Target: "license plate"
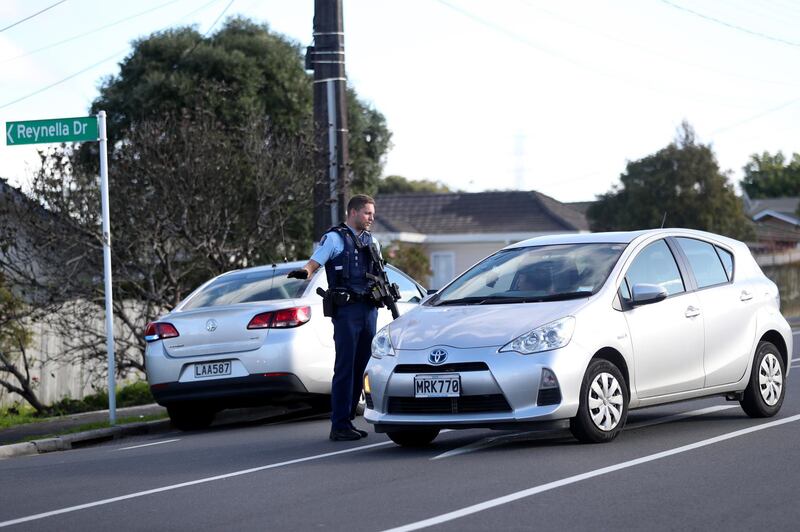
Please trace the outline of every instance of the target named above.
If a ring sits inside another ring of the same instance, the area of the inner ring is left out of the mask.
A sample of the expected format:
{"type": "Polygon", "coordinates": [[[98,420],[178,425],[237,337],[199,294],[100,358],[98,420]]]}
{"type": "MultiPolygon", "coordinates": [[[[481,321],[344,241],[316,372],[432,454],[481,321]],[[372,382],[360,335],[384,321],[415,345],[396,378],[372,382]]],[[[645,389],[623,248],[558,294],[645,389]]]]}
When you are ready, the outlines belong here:
{"type": "Polygon", "coordinates": [[[203,378],[231,375],[231,361],[219,361],[221,362],[198,363],[194,365],[194,372],[195,378],[203,378]]]}
{"type": "Polygon", "coordinates": [[[460,396],[461,386],[459,374],[448,374],[446,375],[416,375],[414,381],[414,390],[416,398],[455,397],[460,396]]]}

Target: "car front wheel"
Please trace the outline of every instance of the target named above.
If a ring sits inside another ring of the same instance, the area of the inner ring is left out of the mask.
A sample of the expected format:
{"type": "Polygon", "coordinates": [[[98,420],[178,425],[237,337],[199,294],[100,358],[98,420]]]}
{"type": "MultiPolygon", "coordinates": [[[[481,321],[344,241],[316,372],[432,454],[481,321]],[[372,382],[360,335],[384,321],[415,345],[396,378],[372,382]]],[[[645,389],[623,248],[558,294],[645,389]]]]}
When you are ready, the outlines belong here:
{"type": "Polygon", "coordinates": [[[429,444],[437,437],[440,431],[439,429],[422,429],[418,430],[409,430],[387,431],[387,435],[392,441],[401,446],[408,447],[421,447],[429,444]]]}
{"type": "Polygon", "coordinates": [[[581,385],[579,407],[577,415],[570,420],[570,429],[574,437],[584,443],[600,443],[612,441],[623,428],[627,417],[628,409],[629,395],[626,383],[619,369],[612,363],[603,359],[595,359],[590,362],[581,385]]]}
{"type": "Polygon", "coordinates": [[[785,383],[784,379],[785,371],[784,361],[775,345],[769,342],[761,341],[758,345],[754,359],[749,382],[740,404],[742,408],[748,416],[757,418],[774,416],[781,408],[785,394],[785,383]]]}

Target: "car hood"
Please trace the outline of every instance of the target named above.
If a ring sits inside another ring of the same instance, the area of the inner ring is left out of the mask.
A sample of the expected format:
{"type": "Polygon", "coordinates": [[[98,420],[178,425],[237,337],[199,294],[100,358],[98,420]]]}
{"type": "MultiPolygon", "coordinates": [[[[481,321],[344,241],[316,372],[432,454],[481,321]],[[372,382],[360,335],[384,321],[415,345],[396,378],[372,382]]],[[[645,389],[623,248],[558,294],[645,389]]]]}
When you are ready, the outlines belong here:
{"type": "Polygon", "coordinates": [[[448,346],[456,348],[468,348],[502,346],[522,334],[542,325],[575,313],[579,309],[587,304],[588,299],[583,298],[575,300],[550,302],[488,305],[456,306],[423,306],[390,324],[391,341],[395,349],[421,350],[439,346],[448,346]]]}

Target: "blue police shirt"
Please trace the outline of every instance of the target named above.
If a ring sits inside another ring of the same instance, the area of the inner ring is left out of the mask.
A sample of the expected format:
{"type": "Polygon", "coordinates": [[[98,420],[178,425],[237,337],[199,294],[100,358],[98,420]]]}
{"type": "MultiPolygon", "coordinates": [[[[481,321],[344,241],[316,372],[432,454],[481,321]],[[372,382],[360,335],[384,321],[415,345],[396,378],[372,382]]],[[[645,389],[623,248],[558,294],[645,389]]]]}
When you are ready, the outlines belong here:
{"type": "MultiPolygon", "coordinates": [[[[332,231],[327,233],[321,238],[319,247],[312,254],[311,259],[321,265],[323,265],[330,260],[344,251],[344,243],[341,236],[337,233],[332,231]]],[[[381,251],[380,245],[373,235],[372,241],[377,244],[379,252],[381,251]]],[[[351,227],[347,226],[350,231],[355,235],[357,234],[351,227]]]]}

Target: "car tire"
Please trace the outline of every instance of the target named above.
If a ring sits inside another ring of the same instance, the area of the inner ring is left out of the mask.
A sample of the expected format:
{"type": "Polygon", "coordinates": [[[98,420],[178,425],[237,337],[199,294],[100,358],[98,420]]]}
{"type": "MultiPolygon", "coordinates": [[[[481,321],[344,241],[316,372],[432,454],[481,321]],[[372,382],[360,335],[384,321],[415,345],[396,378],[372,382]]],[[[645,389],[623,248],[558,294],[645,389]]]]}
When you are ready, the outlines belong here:
{"type": "Polygon", "coordinates": [[[748,416],[756,418],[770,417],[775,415],[781,408],[785,395],[785,365],[782,357],[776,346],[770,342],[760,341],[757,347],[748,385],[739,404],[748,416]]]}
{"type": "Polygon", "coordinates": [[[184,431],[200,430],[209,427],[215,418],[216,410],[209,407],[188,404],[172,405],[167,406],[167,411],[173,426],[178,429],[184,431]]]}
{"type": "Polygon", "coordinates": [[[405,447],[422,447],[430,444],[438,435],[441,429],[421,429],[417,430],[407,430],[387,431],[386,434],[395,444],[405,447]]]}
{"type": "Polygon", "coordinates": [[[629,393],[626,382],[618,368],[612,362],[602,359],[595,359],[590,362],[581,385],[579,407],[576,416],[570,419],[570,430],[574,437],[583,443],[602,443],[609,442],[616,438],[624,426],[628,413],[629,393]]]}

